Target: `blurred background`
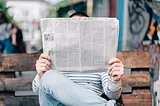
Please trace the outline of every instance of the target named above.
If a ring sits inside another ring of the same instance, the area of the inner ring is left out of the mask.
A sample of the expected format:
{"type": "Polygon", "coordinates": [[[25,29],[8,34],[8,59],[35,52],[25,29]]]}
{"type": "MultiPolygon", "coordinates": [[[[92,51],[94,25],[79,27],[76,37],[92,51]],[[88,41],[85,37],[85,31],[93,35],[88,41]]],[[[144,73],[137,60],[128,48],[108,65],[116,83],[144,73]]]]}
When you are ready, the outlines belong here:
{"type": "Polygon", "coordinates": [[[1,0],[1,7],[5,10],[4,12],[9,16],[9,20],[14,22],[22,29],[23,35],[24,42],[25,40],[27,53],[34,53],[39,51],[42,47],[41,36],[40,29],[39,24],[40,26],[40,19],[43,18],[67,17],[76,11],[81,11],[86,12],[89,16],[100,17],[113,17],[117,16],[116,9],[118,2],[117,4],[116,0],[82,0],[5,0],[1,0]]]}
{"type": "Polygon", "coordinates": [[[119,19],[120,23],[119,40],[119,44],[118,51],[127,51],[132,50],[143,49],[143,45],[147,45],[154,44],[159,45],[160,43],[159,38],[160,40],[160,24],[159,20],[160,10],[160,5],[159,0],[0,0],[0,9],[6,13],[9,20],[17,24],[22,31],[23,35],[23,39],[25,42],[27,46],[27,53],[31,53],[39,51],[42,47],[40,28],[39,26],[40,24],[40,19],[43,18],[67,17],[71,14],[76,11],[81,11],[86,12],[89,16],[98,17],[116,17],[119,19]]]}
{"type": "MultiPolygon", "coordinates": [[[[40,19],[43,18],[67,17],[76,11],[81,11],[86,12],[89,16],[96,17],[117,17],[120,23],[119,26],[119,38],[118,51],[142,50],[148,50],[148,45],[152,45],[149,50],[151,57],[150,63],[154,71],[152,71],[151,76],[153,80],[153,92],[155,98],[153,102],[158,105],[160,101],[160,86],[159,76],[160,56],[160,22],[160,0],[0,0],[0,11],[4,13],[9,21],[10,22],[15,24],[22,32],[23,38],[26,48],[26,53],[34,53],[41,52],[42,47],[42,43],[40,29],[40,19]]],[[[1,35],[1,28],[0,33],[1,35]]],[[[2,18],[0,14],[1,19],[2,18]]]]}

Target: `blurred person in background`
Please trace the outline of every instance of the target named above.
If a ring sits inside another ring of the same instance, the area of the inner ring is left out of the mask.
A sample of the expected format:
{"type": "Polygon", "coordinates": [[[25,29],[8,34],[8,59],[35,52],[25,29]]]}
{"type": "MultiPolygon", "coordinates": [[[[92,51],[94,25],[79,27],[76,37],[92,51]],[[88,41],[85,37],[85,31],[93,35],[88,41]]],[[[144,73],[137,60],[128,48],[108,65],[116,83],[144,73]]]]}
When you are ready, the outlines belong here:
{"type": "Polygon", "coordinates": [[[0,52],[3,53],[9,54],[16,53],[25,53],[26,51],[25,43],[23,41],[23,37],[22,32],[16,25],[12,24],[11,23],[7,18],[4,12],[0,11],[0,52]]]}
{"type": "Polygon", "coordinates": [[[12,53],[13,48],[12,47],[11,43],[9,39],[10,33],[11,24],[7,18],[4,12],[0,11],[0,52],[2,53],[6,52],[4,53],[12,53]]]}
{"type": "Polygon", "coordinates": [[[23,37],[21,29],[19,29],[16,25],[12,24],[12,26],[10,30],[10,38],[9,36],[10,41],[12,44],[13,47],[14,45],[13,53],[26,53],[26,48],[25,44],[23,40],[23,37]]]}

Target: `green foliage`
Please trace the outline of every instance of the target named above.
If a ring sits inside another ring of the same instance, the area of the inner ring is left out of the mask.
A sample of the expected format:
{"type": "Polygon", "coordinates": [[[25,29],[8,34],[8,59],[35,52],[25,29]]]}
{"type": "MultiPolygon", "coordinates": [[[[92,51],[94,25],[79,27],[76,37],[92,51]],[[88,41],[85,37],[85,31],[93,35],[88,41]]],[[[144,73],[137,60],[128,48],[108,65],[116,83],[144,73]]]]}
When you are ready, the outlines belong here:
{"type": "Polygon", "coordinates": [[[49,8],[48,12],[48,16],[46,17],[50,18],[54,18],[57,17],[57,12],[56,7],[52,6],[53,7],[49,8]]]}
{"type": "Polygon", "coordinates": [[[12,23],[17,24],[15,20],[14,21],[13,16],[10,15],[8,11],[10,8],[11,7],[6,7],[5,2],[4,0],[0,0],[0,11],[4,12],[8,20],[12,23]]]}
{"type": "MultiPolygon", "coordinates": [[[[68,6],[69,4],[68,0],[63,0],[59,2],[58,3],[53,5],[48,11],[48,18],[56,18],[57,16],[57,10],[58,12],[59,8],[62,8],[68,6]]],[[[69,17],[67,15],[63,17],[69,17]]]]}
{"type": "Polygon", "coordinates": [[[39,53],[43,53],[43,49],[42,47],[39,51],[39,53]]]}
{"type": "Polygon", "coordinates": [[[4,11],[3,12],[8,10],[9,9],[5,7],[5,3],[4,0],[0,0],[0,11],[4,11]]]}

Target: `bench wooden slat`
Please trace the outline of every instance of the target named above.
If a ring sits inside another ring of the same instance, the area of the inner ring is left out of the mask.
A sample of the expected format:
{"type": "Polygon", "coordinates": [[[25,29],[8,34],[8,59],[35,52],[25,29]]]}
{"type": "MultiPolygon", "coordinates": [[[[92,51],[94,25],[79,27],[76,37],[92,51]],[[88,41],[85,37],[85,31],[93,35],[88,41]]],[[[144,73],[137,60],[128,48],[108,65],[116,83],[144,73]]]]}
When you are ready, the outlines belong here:
{"type": "MultiPolygon", "coordinates": [[[[1,79],[0,80],[0,91],[16,91],[31,90],[31,87],[33,78],[3,78],[1,79]]],[[[128,75],[124,75],[122,79],[122,86],[125,87],[146,87],[150,86],[150,77],[148,72],[148,74],[146,73],[144,74],[136,74],[128,75]]]]}
{"type": "MultiPolygon", "coordinates": [[[[1,54],[0,57],[0,71],[6,72],[23,71],[31,71],[35,70],[35,65],[36,61],[38,58],[40,54],[1,54]]],[[[117,53],[117,57],[122,60],[123,63],[126,68],[149,68],[149,56],[148,52],[140,51],[133,51],[131,52],[119,52],[117,53]]]]}
{"type": "Polygon", "coordinates": [[[122,77],[122,86],[125,87],[146,87],[150,86],[150,77],[149,72],[147,73],[139,74],[125,75],[122,77]]]}
{"type": "Polygon", "coordinates": [[[36,61],[38,58],[40,54],[1,54],[0,57],[0,71],[3,72],[8,72],[23,71],[31,71],[35,70],[35,65],[36,61]]]}
{"type": "Polygon", "coordinates": [[[132,93],[135,94],[147,94],[151,92],[150,88],[149,90],[150,87],[150,85],[148,89],[148,87],[144,88],[133,88],[132,91],[133,89],[132,93]]]}
{"type": "MultiPolygon", "coordinates": [[[[151,101],[139,100],[141,101],[137,103],[133,103],[134,100],[129,100],[132,102],[127,103],[126,102],[124,106],[152,106],[152,105],[151,101]]],[[[137,101],[136,99],[135,101],[137,101]]]]}
{"type": "Polygon", "coordinates": [[[7,97],[3,99],[5,100],[0,102],[0,106],[2,105],[3,106],[40,106],[39,103],[37,95],[36,97],[34,96],[32,97],[7,97]]]}
{"type": "Polygon", "coordinates": [[[151,93],[147,93],[149,94],[122,94],[122,99],[151,99],[152,97],[151,93]]]}
{"type": "MultiPolygon", "coordinates": [[[[31,91],[32,82],[33,78],[6,78],[8,75],[12,77],[15,77],[13,73],[17,71],[34,71],[35,69],[35,65],[36,61],[39,57],[40,53],[36,54],[0,54],[0,72],[1,70],[0,79],[0,92],[4,92],[0,95],[0,106],[19,106],[23,105],[28,106],[39,106],[38,100],[37,96],[31,96],[27,95],[17,96],[13,95],[15,90],[19,92],[22,91],[31,91]],[[8,94],[9,95],[4,95],[4,94],[8,94]],[[11,75],[9,74],[12,73],[11,75]]],[[[150,86],[150,77],[149,70],[148,70],[150,66],[149,63],[149,54],[148,52],[140,51],[132,51],[130,52],[118,52],[117,55],[118,58],[121,59],[125,67],[130,69],[132,70],[126,72],[126,75],[123,76],[122,81],[122,86],[127,88],[131,88],[131,90],[130,94],[122,94],[122,100],[125,106],[151,106],[152,102],[152,97],[149,90],[150,86]]]]}
{"type": "Polygon", "coordinates": [[[126,68],[149,68],[150,67],[149,60],[150,57],[148,52],[140,51],[134,51],[136,52],[131,51],[127,51],[125,52],[119,52],[117,53],[117,57],[121,60],[122,60],[123,63],[126,68]]]}
{"type": "MultiPolygon", "coordinates": [[[[123,102],[125,105],[126,106],[133,106],[131,105],[136,106],[151,106],[146,104],[148,103],[152,103],[151,100],[151,96],[152,98],[151,94],[122,94],[123,102]],[[137,105],[132,105],[135,104],[137,105]]],[[[38,97],[36,96],[31,96],[29,97],[4,97],[4,101],[1,101],[1,104],[9,106],[21,106],[22,103],[27,105],[24,106],[39,106],[38,99],[38,97]]]]}
{"type": "Polygon", "coordinates": [[[124,104],[124,106],[151,106],[152,102],[152,97],[151,93],[147,93],[149,94],[122,94],[122,101],[124,104]]]}
{"type": "Polygon", "coordinates": [[[138,99],[134,98],[136,99],[123,99],[124,102],[122,103],[126,104],[123,106],[152,106],[152,100],[150,99],[138,99]]]}
{"type": "Polygon", "coordinates": [[[0,91],[23,91],[32,90],[32,82],[33,78],[3,78],[1,79],[0,80],[0,91]]]}

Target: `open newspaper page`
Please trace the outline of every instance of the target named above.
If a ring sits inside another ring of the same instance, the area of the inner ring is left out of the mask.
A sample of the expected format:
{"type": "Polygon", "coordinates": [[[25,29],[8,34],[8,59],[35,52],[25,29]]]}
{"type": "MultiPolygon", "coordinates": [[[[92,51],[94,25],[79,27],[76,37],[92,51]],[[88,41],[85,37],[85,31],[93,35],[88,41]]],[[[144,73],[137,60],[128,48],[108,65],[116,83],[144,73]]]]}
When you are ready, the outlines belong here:
{"type": "Polygon", "coordinates": [[[78,71],[83,72],[90,71],[95,72],[102,71],[106,71],[108,66],[108,62],[111,58],[116,57],[116,56],[118,41],[119,21],[115,18],[72,18],[74,19],[68,18],[44,18],[46,19],[41,19],[41,28],[43,43],[43,47],[44,53],[49,55],[51,58],[52,68],[57,70],[70,71],[78,71]]]}

